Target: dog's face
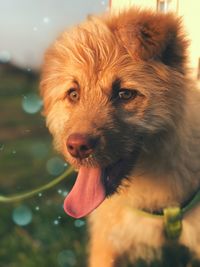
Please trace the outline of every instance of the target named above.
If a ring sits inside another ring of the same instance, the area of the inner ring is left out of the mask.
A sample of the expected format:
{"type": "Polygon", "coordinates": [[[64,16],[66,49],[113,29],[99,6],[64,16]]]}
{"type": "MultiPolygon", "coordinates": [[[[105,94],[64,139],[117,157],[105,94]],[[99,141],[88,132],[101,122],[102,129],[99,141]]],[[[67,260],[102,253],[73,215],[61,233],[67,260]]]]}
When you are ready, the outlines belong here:
{"type": "Polygon", "coordinates": [[[47,119],[47,124],[54,138],[55,146],[74,167],[79,170],[78,179],[71,193],[65,203],[65,208],[70,215],[80,217],[90,212],[104,200],[105,196],[114,193],[120,184],[122,179],[129,176],[133,171],[144,145],[155,138],[160,134],[167,131],[172,131],[181,116],[184,99],[183,82],[186,42],[180,33],[178,20],[171,15],[155,14],[146,11],[142,12],[134,9],[117,16],[100,18],[90,18],[84,23],[68,32],[64,33],[47,52],[43,72],[41,87],[47,119]]]}

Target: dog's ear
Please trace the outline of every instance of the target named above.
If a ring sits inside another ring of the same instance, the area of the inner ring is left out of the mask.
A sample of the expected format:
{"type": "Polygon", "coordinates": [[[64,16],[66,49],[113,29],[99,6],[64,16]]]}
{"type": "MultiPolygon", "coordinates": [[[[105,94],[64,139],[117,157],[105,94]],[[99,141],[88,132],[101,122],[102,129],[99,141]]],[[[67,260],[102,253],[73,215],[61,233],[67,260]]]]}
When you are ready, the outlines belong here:
{"type": "Polygon", "coordinates": [[[180,71],[183,72],[186,59],[186,50],[188,43],[183,33],[181,25],[181,20],[174,15],[170,13],[166,14],[160,13],[155,13],[151,11],[141,11],[137,9],[132,9],[114,17],[110,25],[112,29],[115,33],[131,56],[137,59],[146,60],[155,60],[160,61],[169,66],[174,67],[180,71]]]}

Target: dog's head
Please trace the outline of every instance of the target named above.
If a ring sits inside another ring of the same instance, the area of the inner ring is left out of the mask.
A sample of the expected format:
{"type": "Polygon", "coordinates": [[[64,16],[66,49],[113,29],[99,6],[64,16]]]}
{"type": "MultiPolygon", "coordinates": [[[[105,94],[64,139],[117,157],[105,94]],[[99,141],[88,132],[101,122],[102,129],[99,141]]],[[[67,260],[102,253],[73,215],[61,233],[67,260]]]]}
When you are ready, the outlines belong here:
{"type": "Polygon", "coordinates": [[[86,215],[101,203],[107,195],[114,193],[120,184],[123,178],[130,176],[139,157],[145,143],[151,142],[160,135],[175,128],[183,111],[183,105],[185,94],[183,89],[186,54],[185,50],[187,43],[182,33],[179,20],[171,14],[157,14],[150,11],[142,11],[134,9],[116,15],[99,17],[91,17],[84,23],[64,33],[46,53],[41,86],[41,92],[44,99],[44,112],[47,117],[47,124],[54,137],[55,146],[76,169],[80,170],[74,187],[65,202],[65,210],[74,217],[80,217],[86,215]]]}

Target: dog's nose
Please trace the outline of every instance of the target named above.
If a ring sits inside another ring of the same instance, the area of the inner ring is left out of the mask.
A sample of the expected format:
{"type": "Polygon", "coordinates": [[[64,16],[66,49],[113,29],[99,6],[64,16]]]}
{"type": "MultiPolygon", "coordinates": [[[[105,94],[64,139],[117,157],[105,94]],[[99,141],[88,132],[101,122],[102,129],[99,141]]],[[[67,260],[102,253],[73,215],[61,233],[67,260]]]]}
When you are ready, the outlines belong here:
{"type": "Polygon", "coordinates": [[[80,158],[81,159],[86,158],[92,154],[96,145],[98,141],[98,138],[96,137],[92,137],[88,135],[84,134],[74,133],[69,136],[67,140],[67,147],[68,151],[71,155],[72,156],[76,158],[80,158]]]}

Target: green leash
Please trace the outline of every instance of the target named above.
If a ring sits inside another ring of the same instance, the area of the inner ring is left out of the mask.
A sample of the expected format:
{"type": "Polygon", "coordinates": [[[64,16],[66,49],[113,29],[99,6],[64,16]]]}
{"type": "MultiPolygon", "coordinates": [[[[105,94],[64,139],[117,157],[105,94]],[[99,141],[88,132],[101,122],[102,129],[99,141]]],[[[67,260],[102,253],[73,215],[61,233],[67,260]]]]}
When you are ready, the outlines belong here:
{"type": "Polygon", "coordinates": [[[150,217],[155,218],[159,218],[163,220],[164,224],[164,230],[167,238],[170,239],[177,239],[179,238],[182,231],[182,220],[185,214],[193,208],[199,203],[200,203],[200,190],[199,190],[192,200],[186,206],[182,208],[178,207],[170,207],[163,209],[163,214],[154,214],[146,211],[140,210],[136,210],[139,214],[150,217]]]}
{"type": "MultiPolygon", "coordinates": [[[[200,191],[198,191],[196,195],[194,197],[189,203],[189,204],[182,208],[178,207],[170,207],[163,209],[163,213],[162,215],[158,214],[154,214],[146,211],[140,210],[136,210],[139,214],[150,217],[163,219],[164,224],[164,228],[166,235],[169,239],[175,239],[179,238],[180,235],[182,230],[182,222],[183,216],[200,202],[200,191]]],[[[65,172],[58,177],[52,181],[40,187],[30,191],[19,194],[12,195],[8,196],[0,195],[0,202],[7,203],[19,201],[29,198],[41,192],[41,191],[45,191],[53,187],[67,177],[73,173],[73,168],[69,167],[65,172]]]]}
{"type": "Polygon", "coordinates": [[[40,187],[30,191],[19,194],[12,195],[8,196],[0,195],[0,202],[8,203],[13,202],[20,201],[31,197],[41,192],[41,191],[45,191],[53,187],[67,177],[74,172],[72,167],[69,167],[65,172],[55,179],[48,183],[40,187]]]}

